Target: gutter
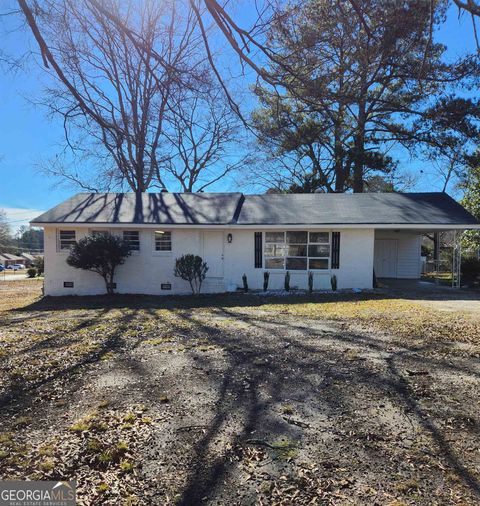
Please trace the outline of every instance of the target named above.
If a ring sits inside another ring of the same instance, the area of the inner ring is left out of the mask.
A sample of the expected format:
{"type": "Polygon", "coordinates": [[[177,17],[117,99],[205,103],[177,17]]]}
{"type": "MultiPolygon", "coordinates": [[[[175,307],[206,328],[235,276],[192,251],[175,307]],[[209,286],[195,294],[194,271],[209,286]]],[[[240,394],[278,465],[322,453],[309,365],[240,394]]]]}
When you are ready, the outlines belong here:
{"type": "Polygon", "coordinates": [[[240,224],[236,223],[222,224],[177,224],[159,223],[155,224],[133,223],[111,223],[107,222],[101,223],[52,222],[44,223],[31,221],[29,225],[37,227],[51,227],[94,228],[98,227],[109,228],[137,228],[156,229],[160,228],[177,229],[231,229],[248,230],[269,229],[273,230],[280,229],[303,229],[307,228],[330,229],[347,229],[406,230],[480,230],[480,224],[427,224],[423,223],[415,224],[367,224],[324,223],[304,224],[306,223],[294,224],[289,223],[281,224],[240,224]]]}

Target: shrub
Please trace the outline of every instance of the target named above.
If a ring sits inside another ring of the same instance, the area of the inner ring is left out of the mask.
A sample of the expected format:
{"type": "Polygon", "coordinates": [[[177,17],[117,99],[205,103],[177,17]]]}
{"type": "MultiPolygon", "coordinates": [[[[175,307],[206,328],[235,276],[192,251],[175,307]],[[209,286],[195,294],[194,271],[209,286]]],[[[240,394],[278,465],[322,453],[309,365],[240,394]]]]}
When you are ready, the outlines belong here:
{"type": "Polygon", "coordinates": [[[206,276],[208,269],[207,265],[199,255],[187,254],[181,257],[176,259],[174,274],[177,277],[189,282],[193,294],[200,294],[202,284],[206,276]]]}
{"type": "Polygon", "coordinates": [[[34,264],[35,269],[36,267],[37,275],[40,276],[44,273],[44,258],[39,256],[37,257],[35,257],[34,264]]]}
{"type": "Polygon", "coordinates": [[[284,286],[284,287],[286,291],[290,291],[290,274],[288,270],[285,275],[284,286]]]}
{"type": "Polygon", "coordinates": [[[264,278],[263,283],[263,291],[266,292],[268,288],[269,280],[269,272],[267,271],[265,271],[263,275],[264,278]]]}
{"type": "Polygon", "coordinates": [[[337,289],[337,279],[336,275],[332,275],[331,278],[331,287],[333,291],[336,291],[337,289]]]}
{"type": "Polygon", "coordinates": [[[243,285],[244,292],[247,293],[248,291],[248,286],[247,277],[245,273],[244,273],[242,277],[243,285]]]}
{"type": "Polygon", "coordinates": [[[313,291],[313,285],[314,279],[313,272],[309,271],[308,274],[308,288],[310,293],[314,292],[313,291]]]}
{"type": "Polygon", "coordinates": [[[461,275],[463,284],[470,286],[474,286],[475,282],[479,280],[480,276],[480,259],[473,257],[466,257],[462,259],[461,268],[461,275]]]}
{"type": "Polygon", "coordinates": [[[31,267],[27,270],[27,274],[28,278],[35,278],[37,274],[37,270],[36,269],[31,267]]]}
{"type": "Polygon", "coordinates": [[[119,237],[108,233],[104,234],[88,235],[76,243],[73,247],[67,259],[68,265],[77,268],[94,272],[100,275],[105,280],[106,289],[108,294],[114,294],[113,283],[116,267],[124,263],[126,259],[131,253],[129,244],[119,237]]]}

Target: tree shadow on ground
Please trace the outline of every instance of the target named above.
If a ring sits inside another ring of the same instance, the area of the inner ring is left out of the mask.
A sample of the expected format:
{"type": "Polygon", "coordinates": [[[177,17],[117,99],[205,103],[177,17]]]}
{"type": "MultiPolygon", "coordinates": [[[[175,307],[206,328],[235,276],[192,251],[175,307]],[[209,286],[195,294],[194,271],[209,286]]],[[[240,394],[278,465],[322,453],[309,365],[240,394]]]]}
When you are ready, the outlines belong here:
{"type": "MultiPolygon", "coordinates": [[[[388,351],[381,368],[366,360],[345,361],[345,350],[352,346],[364,353],[385,352],[386,344],[384,340],[354,333],[322,333],[315,335],[311,328],[299,328],[298,323],[282,321],[282,332],[258,344],[251,336],[228,332],[187,313],[183,313],[183,317],[194,322],[202,333],[209,335],[211,342],[225,350],[228,355],[228,368],[224,373],[215,403],[216,411],[204,434],[195,445],[188,481],[183,490],[181,504],[188,505],[200,503],[204,497],[212,498],[220,485],[224,483],[235,464],[232,454],[236,446],[247,446],[252,438],[269,439],[287,435],[293,438],[302,438],[302,431],[281,419],[273,419],[267,413],[271,405],[292,398],[317,403],[317,409],[331,420],[332,426],[328,429],[338,436],[347,453],[359,464],[362,473],[362,465],[376,467],[376,472],[388,482],[391,470],[402,466],[401,452],[388,466],[385,452],[366,441],[372,432],[381,430],[375,419],[355,421],[355,414],[347,421],[340,414],[353,412],[371,400],[375,403],[387,398],[408,420],[412,420],[416,430],[432,442],[428,449],[476,496],[480,497],[480,485],[478,477],[462,459],[442,430],[445,421],[441,409],[436,412],[426,409],[406,373],[406,367],[428,369],[432,375],[447,368],[451,372],[476,374],[475,370],[460,365],[454,365],[451,360],[427,355],[428,348],[408,345],[388,351]],[[236,432],[231,451],[212,457],[212,442],[220,437],[224,423],[233,413],[242,420],[241,429],[236,432]],[[317,348],[316,339],[328,341],[328,347],[317,348]],[[249,388],[245,390],[243,382],[244,377],[249,377],[249,388]],[[311,340],[311,346],[302,339],[306,334],[311,340]],[[360,399],[362,393],[368,392],[368,398],[360,399]],[[352,439],[348,433],[356,434],[358,439],[352,439]]],[[[225,307],[217,311],[219,316],[244,320],[258,333],[269,334],[276,325],[257,315],[250,317],[229,312],[225,307]]],[[[470,429],[472,437],[479,437],[478,424],[473,424],[470,429]]],[[[388,434],[378,434],[379,440],[388,439],[388,434]]]]}
{"type": "MultiPolygon", "coordinates": [[[[475,362],[460,355],[437,353],[439,347],[448,347],[450,343],[389,340],[386,336],[346,331],[325,321],[254,311],[249,314],[241,309],[276,304],[385,298],[383,294],[348,294],[265,298],[240,294],[214,296],[174,298],[129,296],[48,298],[9,313],[14,317],[28,311],[54,312],[73,309],[86,310],[85,319],[78,324],[78,330],[99,324],[112,309],[125,309],[115,322],[115,330],[98,350],[57,371],[37,384],[25,385],[2,401],[1,407],[15,403],[23,409],[30,405],[38,389],[62,377],[78,388],[78,379],[72,375],[83,366],[97,363],[103,354],[127,346],[130,350],[138,347],[146,337],[125,337],[134,319],[141,317],[158,318],[157,309],[173,310],[172,333],[186,334],[185,339],[204,338],[223,351],[226,366],[218,371],[218,355],[197,353],[195,362],[201,369],[213,371],[202,379],[202,387],[215,391],[215,398],[210,404],[212,412],[201,436],[188,442],[177,437],[163,452],[179,452],[188,460],[186,481],[180,491],[180,504],[195,505],[229,492],[224,483],[239,480],[235,477],[243,449],[260,441],[269,443],[284,436],[306,448],[311,462],[320,467],[319,474],[335,478],[335,468],[346,468],[359,482],[370,473],[388,489],[401,474],[402,479],[419,479],[431,497],[450,472],[477,501],[480,496],[479,478],[463,448],[480,441],[479,422],[474,416],[467,427],[461,426],[460,419],[469,407],[468,386],[455,397],[459,385],[447,383],[450,377],[463,376],[478,382],[479,373],[475,362]],[[291,400],[300,406],[293,416],[287,417],[278,412],[278,405],[291,400]],[[392,420],[385,421],[382,412],[371,409],[381,404],[392,406],[392,420]],[[451,390],[446,398],[437,389],[438,379],[451,390]],[[215,450],[215,441],[226,437],[231,444],[215,450]],[[452,440],[452,431],[462,432],[465,444],[452,440]],[[331,472],[324,464],[325,460],[336,465],[331,472]],[[395,425],[400,426],[403,433],[393,431],[395,425]],[[307,425],[294,425],[292,418],[307,425]],[[208,312],[194,311],[204,307],[208,312]]],[[[148,366],[122,352],[116,360],[135,375],[144,388],[120,391],[121,395],[154,404],[163,386],[148,366]]],[[[278,458],[270,465],[279,475],[288,464],[278,458]]],[[[182,371],[178,371],[178,383],[182,386],[182,371]]],[[[477,402],[473,391],[470,400],[477,402]]],[[[192,409],[191,418],[198,416],[192,409]]],[[[190,392],[184,392],[188,402],[190,392]]]]}
{"type": "Polygon", "coordinates": [[[290,305],[310,303],[353,302],[361,301],[399,299],[414,300],[450,299],[455,300],[480,300],[480,295],[479,291],[445,289],[434,285],[420,290],[415,289],[413,284],[411,289],[401,284],[400,288],[384,288],[372,290],[367,290],[357,293],[349,290],[335,292],[309,293],[292,291],[291,295],[284,294],[280,296],[264,295],[260,292],[244,293],[240,291],[232,293],[215,294],[160,296],[135,294],[118,294],[114,295],[43,297],[23,307],[5,311],[11,315],[20,315],[25,312],[31,312],[105,309],[192,309],[216,307],[258,307],[264,305],[290,305]]]}
{"type": "MultiPolygon", "coordinates": [[[[91,351],[74,355],[67,365],[62,364],[33,381],[21,377],[10,383],[0,396],[0,410],[14,404],[17,410],[24,410],[32,403],[38,389],[54,383],[58,379],[77,381],[73,374],[86,365],[91,365],[100,361],[105,354],[116,350],[123,344],[123,333],[127,328],[133,315],[129,312],[124,314],[115,320],[115,326],[109,334],[91,351]]],[[[105,308],[97,313],[92,317],[84,319],[78,323],[64,331],[57,331],[52,335],[16,352],[18,354],[34,354],[43,349],[49,348],[54,352],[60,341],[64,346],[66,340],[69,346],[82,340],[75,334],[80,331],[94,328],[105,319],[111,309],[105,308]]]]}

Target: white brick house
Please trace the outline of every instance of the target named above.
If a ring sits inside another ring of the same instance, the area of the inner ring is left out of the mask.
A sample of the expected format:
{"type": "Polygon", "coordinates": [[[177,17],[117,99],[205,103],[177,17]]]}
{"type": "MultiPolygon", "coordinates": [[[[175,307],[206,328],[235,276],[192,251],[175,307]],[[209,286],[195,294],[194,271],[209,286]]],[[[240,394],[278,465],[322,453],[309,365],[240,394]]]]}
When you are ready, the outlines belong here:
{"type": "Polygon", "coordinates": [[[446,194],[436,193],[244,195],[240,193],[147,193],[141,194],[125,193],[93,194],[79,193],[33,220],[31,225],[43,227],[45,231],[45,295],[88,295],[105,293],[104,281],[96,274],[72,268],[65,263],[71,245],[87,234],[102,231],[119,234],[130,242],[133,253],[118,270],[115,281],[118,293],[158,294],[189,293],[189,284],[173,276],[175,259],[186,253],[198,254],[207,262],[209,269],[202,292],[230,291],[242,286],[242,275],[246,273],[250,289],[262,289],[264,271],[270,272],[269,289],[282,288],[286,270],[291,273],[291,287],[307,288],[308,272],[313,272],[315,289],[329,289],[331,276],[336,275],[339,288],[372,288],[374,268],[377,277],[416,278],[420,276],[421,235],[426,232],[480,228],[478,221],[446,194]]]}

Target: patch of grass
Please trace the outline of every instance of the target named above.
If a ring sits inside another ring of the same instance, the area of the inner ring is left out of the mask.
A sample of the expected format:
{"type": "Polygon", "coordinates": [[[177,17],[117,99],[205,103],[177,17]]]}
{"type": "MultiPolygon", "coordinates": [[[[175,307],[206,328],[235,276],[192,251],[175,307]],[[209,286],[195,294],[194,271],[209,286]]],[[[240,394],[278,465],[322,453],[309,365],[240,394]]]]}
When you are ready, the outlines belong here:
{"type": "Polygon", "coordinates": [[[25,372],[18,368],[11,370],[10,375],[11,382],[12,381],[19,381],[27,378],[25,374],[25,372]]]}
{"type": "Polygon", "coordinates": [[[122,506],[135,506],[139,504],[139,500],[137,496],[132,495],[128,497],[127,497],[123,503],[122,506]]]}
{"type": "Polygon", "coordinates": [[[356,350],[348,350],[345,354],[345,358],[349,361],[354,361],[358,359],[359,355],[358,351],[356,350]]]}
{"type": "Polygon", "coordinates": [[[171,337],[164,337],[160,338],[156,338],[150,339],[143,341],[143,345],[157,346],[162,344],[175,342],[175,339],[171,337]]]}
{"type": "Polygon", "coordinates": [[[445,340],[449,341],[454,340],[476,344],[480,344],[480,327],[479,320],[470,314],[461,312],[451,313],[445,313],[421,306],[415,303],[400,299],[371,298],[363,300],[340,300],[333,302],[313,302],[307,303],[266,305],[261,309],[312,318],[338,320],[375,330],[384,331],[401,337],[445,340]]]}
{"type": "Polygon", "coordinates": [[[46,445],[42,445],[38,450],[38,454],[41,456],[50,457],[54,454],[54,449],[55,449],[53,445],[45,444],[46,445]]]}
{"type": "Polygon", "coordinates": [[[8,451],[2,450],[0,450],[0,459],[4,459],[8,457],[10,455],[8,451]]]}
{"type": "Polygon", "coordinates": [[[133,422],[135,421],[137,417],[134,413],[130,412],[123,417],[124,422],[129,423],[133,422]]]}
{"type": "Polygon", "coordinates": [[[99,358],[103,361],[107,361],[112,359],[116,356],[115,355],[112,351],[110,351],[105,353],[99,358]]]}
{"type": "Polygon", "coordinates": [[[90,423],[84,422],[78,422],[70,426],[69,430],[73,432],[78,433],[89,431],[91,427],[90,423]]]}
{"type": "Polygon", "coordinates": [[[110,451],[104,451],[103,453],[102,451],[98,457],[99,462],[103,464],[107,464],[113,462],[115,458],[115,455],[110,451]]]}
{"type": "Polygon", "coordinates": [[[103,482],[97,486],[97,491],[101,493],[103,493],[107,492],[110,488],[108,484],[103,482]]]}
{"type": "Polygon", "coordinates": [[[39,463],[39,467],[41,471],[45,472],[49,472],[51,471],[55,468],[55,464],[53,460],[49,458],[47,458],[39,463]]]}
{"type": "Polygon", "coordinates": [[[119,441],[116,446],[117,451],[124,452],[128,451],[129,450],[129,446],[127,442],[125,441],[119,441]]]}
{"type": "Polygon", "coordinates": [[[126,460],[122,460],[119,465],[120,470],[125,473],[127,473],[132,472],[135,467],[135,464],[130,461],[126,460]]]}
{"type": "Polygon", "coordinates": [[[91,429],[100,432],[104,432],[108,430],[108,425],[106,422],[102,421],[94,420],[91,424],[91,429]]]}
{"type": "Polygon", "coordinates": [[[399,493],[404,494],[410,494],[416,492],[420,487],[420,483],[418,480],[414,479],[409,479],[395,484],[395,488],[399,493]]]}
{"type": "Polygon", "coordinates": [[[287,438],[282,438],[270,444],[275,453],[278,458],[283,460],[290,461],[294,459],[298,456],[299,452],[298,447],[298,442],[294,441],[287,438]]]}
{"type": "Polygon", "coordinates": [[[287,415],[292,415],[296,412],[295,411],[294,407],[290,404],[286,404],[281,406],[281,410],[282,414],[287,415]]]}
{"type": "Polygon", "coordinates": [[[91,438],[87,440],[86,447],[88,451],[96,453],[102,451],[103,449],[103,445],[99,440],[94,438],[91,438]]]}
{"type": "Polygon", "coordinates": [[[16,418],[13,423],[14,427],[18,428],[22,428],[30,424],[31,420],[31,418],[27,416],[21,416],[17,418],[16,418]]]}
{"type": "Polygon", "coordinates": [[[8,446],[13,444],[13,434],[8,432],[3,432],[5,433],[0,433],[0,444],[3,444],[8,446]]]}

